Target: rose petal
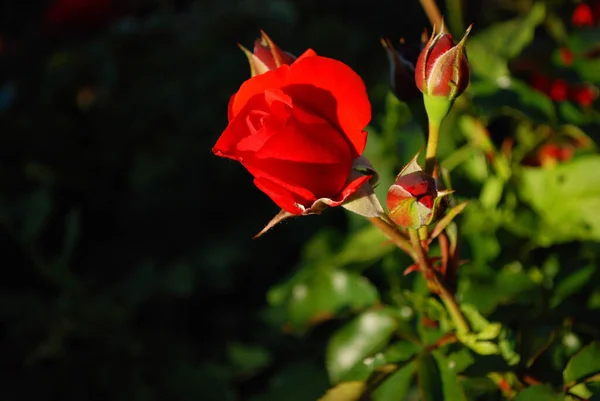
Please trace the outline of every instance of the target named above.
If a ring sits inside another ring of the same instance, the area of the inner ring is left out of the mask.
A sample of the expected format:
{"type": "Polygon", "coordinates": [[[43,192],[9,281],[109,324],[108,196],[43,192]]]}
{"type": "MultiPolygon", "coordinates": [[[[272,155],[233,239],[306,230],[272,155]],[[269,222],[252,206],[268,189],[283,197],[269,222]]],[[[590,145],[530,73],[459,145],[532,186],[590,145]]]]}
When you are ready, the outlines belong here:
{"type": "Polygon", "coordinates": [[[298,57],[296,61],[297,61],[304,58],[309,57],[317,56],[317,53],[312,49],[307,49],[303,54],[298,57]]]}
{"type": "Polygon", "coordinates": [[[286,211],[295,215],[301,215],[305,209],[299,207],[292,194],[284,188],[264,177],[254,178],[254,183],[260,190],[266,194],[280,207],[286,211]]]}
{"type": "Polygon", "coordinates": [[[371,116],[371,108],[364,82],[350,67],[339,61],[319,56],[309,56],[300,58],[290,66],[282,66],[275,70],[264,73],[244,82],[232,101],[230,109],[230,117],[237,115],[245,106],[252,97],[263,92],[268,89],[281,88],[293,98],[296,104],[301,99],[305,108],[316,114],[325,116],[333,123],[338,125],[353,145],[357,155],[361,155],[366,143],[367,134],[363,130],[370,120],[371,116]],[[330,96],[314,96],[314,89],[321,89],[320,93],[329,93],[330,96]]]}
{"type": "MultiPolygon", "coordinates": [[[[371,107],[365,85],[360,76],[345,64],[337,60],[319,56],[314,56],[297,60],[290,68],[290,73],[288,85],[293,85],[298,89],[290,96],[294,99],[304,100],[307,102],[306,107],[322,113],[334,123],[338,124],[353,145],[357,155],[361,155],[366,144],[366,134],[363,130],[371,120],[371,107]],[[302,96],[302,88],[295,85],[310,85],[330,93],[336,101],[332,104],[326,97],[313,97],[307,98],[302,96]]],[[[291,91],[284,89],[288,94],[291,91]]]]}
{"type": "Polygon", "coordinates": [[[286,65],[283,65],[278,68],[253,77],[245,81],[240,87],[238,91],[234,96],[230,103],[230,119],[238,115],[246,106],[251,99],[257,95],[263,95],[266,90],[271,89],[279,89],[287,84],[289,80],[289,75],[290,66],[286,65]]]}
{"type": "Polygon", "coordinates": [[[295,200],[308,208],[312,202],[318,198],[323,197],[331,197],[337,195],[343,188],[349,174],[350,166],[342,164],[334,165],[303,164],[272,159],[259,159],[253,158],[245,161],[244,165],[255,178],[264,178],[295,194],[295,200]]]}
{"type": "MultiPolygon", "coordinates": [[[[299,106],[294,106],[292,113],[292,118],[288,120],[286,125],[277,130],[257,153],[255,158],[270,158],[304,163],[323,164],[342,164],[350,166],[354,156],[345,137],[334,127],[327,121],[304,111],[299,106]]],[[[349,168],[344,172],[346,180],[349,168]]]]}
{"type": "Polygon", "coordinates": [[[323,202],[332,207],[340,206],[363,185],[368,182],[371,176],[361,176],[348,183],[348,184],[341,193],[333,198],[322,198],[318,199],[315,203],[319,202],[323,202]]]}
{"type": "MultiPolygon", "coordinates": [[[[252,135],[252,131],[248,128],[246,116],[253,110],[268,110],[268,107],[264,98],[264,96],[257,96],[245,105],[247,109],[245,113],[239,114],[239,116],[232,119],[227,127],[217,141],[212,150],[217,156],[230,158],[236,160],[241,160],[242,155],[239,150],[238,145],[241,142],[252,135]]],[[[269,138],[263,138],[263,144],[269,138]]],[[[252,137],[257,137],[255,140],[259,139],[256,134],[252,137]]]]}

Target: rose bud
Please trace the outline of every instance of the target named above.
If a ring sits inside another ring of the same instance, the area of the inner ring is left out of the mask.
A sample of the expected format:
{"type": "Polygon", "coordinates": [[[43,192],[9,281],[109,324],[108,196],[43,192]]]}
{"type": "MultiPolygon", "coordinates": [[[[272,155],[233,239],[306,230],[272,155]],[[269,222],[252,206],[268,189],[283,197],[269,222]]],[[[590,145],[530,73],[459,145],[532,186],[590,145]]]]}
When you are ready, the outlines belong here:
{"type": "Polygon", "coordinates": [[[415,78],[417,86],[423,94],[427,95],[444,97],[449,100],[453,100],[463,93],[469,82],[470,70],[465,48],[465,41],[471,29],[470,25],[465,34],[459,43],[455,46],[452,36],[446,29],[442,22],[441,30],[436,34],[435,30],[418,58],[415,70],[415,78]]]}
{"type": "Polygon", "coordinates": [[[585,85],[581,85],[573,86],[569,88],[569,98],[577,103],[581,106],[588,107],[593,104],[593,103],[598,96],[598,90],[592,86],[584,84],[585,85]]]}
{"type": "Polygon", "coordinates": [[[416,155],[411,162],[405,167],[397,177],[395,182],[389,189],[387,197],[387,203],[390,219],[399,226],[415,229],[431,224],[439,218],[443,213],[447,205],[447,200],[446,196],[454,191],[443,190],[439,181],[423,172],[422,168],[416,163],[416,155]]]}
{"type": "Polygon", "coordinates": [[[246,55],[249,61],[251,70],[251,77],[261,74],[267,71],[273,70],[283,65],[287,65],[291,64],[296,60],[295,56],[282,50],[269,38],[265,32],[261,30],[261,36],[259,39],[255,40],[253,53],[240,44],[239,46],[246,55]]]}
{"type": "Polygon", "coordinates": [[[400,46],[396,49],[389,39],[382,39],[382,46],[386,49],[390,63],[391,83],[391,87],[393,92],[398,99],[407,103],[421,96],[420,92],[416,85],[414,78],[415,69],[415,65],[421,48],[417,46],[411,46],[405,43],[403,39],[400,40],[400,46]]]}
{"type": "Polygon", "coordinates": [[[594,14],[591,6],[584,2],[580,2],[575,8],[571,17],[571,25],[578,27],[588,26],[590,27],[594,25],[594,14]]]}
{"type": "MultiPolygon", "coordinates": [[[[365,128],[371,119],[371,107],[364,82],[350,67],[340,61],[315,55],[309,50],[290,65],[283,65],[248,79],[231,98],[229,105],[229,124],[212,149],[215,155],[239,161],[254,178],[255,185],[275,202],[282,210],[260,234],[287,217],[320,213],[328,207],[342,206],[363,216],[376,217],[384,213],[372,191],[371,182],[377,177],[374,170],[362,155],[366,145],[367,135],[365,128]]],[[[244,195],[239,193],[239,204],[243,209],[244,195]]]]}

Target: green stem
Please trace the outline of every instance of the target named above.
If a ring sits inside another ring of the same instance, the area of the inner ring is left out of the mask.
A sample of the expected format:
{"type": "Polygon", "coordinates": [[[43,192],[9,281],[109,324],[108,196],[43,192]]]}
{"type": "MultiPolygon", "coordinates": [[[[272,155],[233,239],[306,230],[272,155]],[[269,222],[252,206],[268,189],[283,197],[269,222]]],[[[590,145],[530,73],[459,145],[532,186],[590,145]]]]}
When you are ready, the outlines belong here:
{"type": "Polygon", "coordinates": [[[429,132],[426,150],[425,173],[429,175],[433,175],[436,163],[436,157],[439,138],[440,132],[440,124],[429,120],[429,132]]]}
{"type": "Polygon", "coordinates": [[[452,34],[459,36],[464,31],[464,27],[463,10],[466,9],[464,3],[466,2],[463,0],[446,0],[446,10],[452,34]]]}
{"type": "Polygon", "coordinates": [[[465,318],[460,310],[460,308],[453,295],[439,278],[436,273],[434,281],[435,280],[437,283],[440,298],[444,304],[459,334],[465,334],[470,332],[470,328],[465,318]]]}

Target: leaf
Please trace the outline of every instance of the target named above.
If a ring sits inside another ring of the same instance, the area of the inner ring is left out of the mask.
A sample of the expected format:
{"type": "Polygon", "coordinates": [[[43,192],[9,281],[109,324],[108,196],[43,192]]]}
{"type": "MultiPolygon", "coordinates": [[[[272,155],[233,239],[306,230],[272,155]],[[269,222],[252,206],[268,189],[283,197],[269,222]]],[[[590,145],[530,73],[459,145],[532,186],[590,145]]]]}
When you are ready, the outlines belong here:
{"type": "Polygon", "coordinates": [[[337,269],[316,269],[302,270],[287,283],[274,288],[268,293],[269,303],[273,306],[280,306],[286,309],[286,318],[291,326],[297,330],[333,317],[343,309],[360,310],[373,305],[378,302],[379,296],[375,287],[366,279],[357,274],[337,269]]]}
{"type": "Polygon", "coordinates": [[[436,361],[441,376],[443,393],[444,395],[443,399],[446,400],[460,401],[467,400],[462,386],[458,377],[458,373],[460,372],[458,364],[445,356],[439,351],[434,351],[433,355],[436,361]]]}
{"type": "Polygon", "coordinates": [[[577,293],[583,286],[589,283],[596,270],[596,266],[592,265],[589,265],[584,267],[578,268],[572,273],[558,281],[554,290],[552,297],[549,302],[550,307],[554,308],[570,296],[577,293]]]}
{"type": "Polygon", "coordinates": [[[396,363],[408,361],[412,357],[421,351],[422,347],[412,342],[406,341],[399,341],[392,344],[386,349],[384,353],[386,361],[390,363],[396,363]]]}
{"type": "Polygon", "coordinates": [[[67,215],[65,219],[65,236],[62,254],[61,256],[65,261],[69,260],[75,248],[80,235],[81,227],[81,213],[79,209],[72,209],[67,215]]]}
{"type": "Polygon", "coordinates": [[[330,389],[323,397],[319,398],[319,401],[355,401],[359,400],[363,393],[366,387],[366,383],[359,381],[352,381],[350,382],[344,382],[337,385],[330,389]]]}
{"type": "Polygon", "coordinates": [[[364,363],[364,360],[380,350],[389,340],[395,331],[397,324],[392,314],[385,310],[371,310],[361,314],[334,333],[328,344],[326,352],[326,364],[330,379],[335,383],[342,380],[359,364],[364,363]]]}
{"type": "Polygon", "coordinates": [[[34,191],[19,198],[13,199],[7,199],[0,196],[0,221],[8,227],[19,227],[18,234],[20,240],[27,244],[35,241],[40,232],[50,215],[53,205],[53,201],[49,191],[43,188],[39,188],[34,191]]]}
{"type": "Polygon", "coordinates": [[[468,201],[459,204],[455,206],[447,212],[443,218],[438,222],[429,237],[431,241],[434,239],[446,229],[456,216],[461,213],[468,203],[468,201]]]}
{"type": "Polygon", "coordinates": [[[543,385],[535,385],[537,386],[532,386],[517,394],[513,401],[564,401],[564,395],[555,393],[549,386],[543,385]]]}
{"type": "Polygon", "coordinates": [[[432,355],[428,353],[423,353],[416,359],[417,367],[417,380],[420,398],[421,401],[434,401],[443,400],[442,381],[437,365],[432,355]]]}
{"type": "Polygon", "coordinates": [[[354,266],[362,267],[371,264],[396,249],[381,232],[373,225],[369,224],[344,237],[342,242],[339,232],[331,231],[323,231],[314,236],[304,248],[304,259],[314,264],[327,268],[344,268],[349,266],[356,267],[354,266]]]}
{"type": "Polygon", "coordinates": [[[489,341],[477,341],[465,344],[475,352],[481,355],[492,355],[499,354],[500,350],[498,346],[494,343],[489,341]]]}
{"type": "Polygon", "coordinates": [[[594,212],[600,209],[600,181],[596,180],[590,172],[600,170],[600,157],[596,155],[585,155],[569,163],[561,164],[552,169],[530,168],[523,168],[519,175],[518,186],[520,197],[537,212],[540,217],[541,227],[536,232],[537,236],[536,241],[544,246],[575,240],[600,240],[600,214],[594,212]]]}
{"type": "Polygon", "coordinates": [[[574,58],[573,63],[570,67],[574,69],[579,75],[581,80],[596,84],[600,84],[600,57],[586,57],[585,55],[596,47],[600,41],[600,30],[596,29],[590,29],[588,30],[575,30],[569,33],[566,46],[573,51],[573,53],[579,56],[574,58]]]}
{"type": "MultiPolygon", "coordinates": [[[[303,361],[290,361],[271,375],[268,381],[268,385],[266,391],[262,394],[251,397],[249,401],[271,401],[275,400],[296,401],[314,400],[326,393],[328,387],[327,376],[320,363],[303,361]]],[[[212,398],[216,400],[221,400],[218,398],[212,398]]]]}
{"type": "Polygon", "coordinates": [[[359,264],[371,263],[379,259],[385,255],[396,249],[393,245],[389,244],[387,239],[374,225],[368,225],[352,234],[345,240],[344,245],[340,251],[331,256],[327,263],[335,265],[337,267],[344,267],[351,264],[359,264]]]}
{"type": "Polygon", "coordinates": [[[479,311],[472,304],[462,303],[461,308],[472,329],[476,334],[476,338],[479,340],[492,340],[499,336],[502,327],[500,323],[491,323],[481,315],[479,311]]]}
{"type": "Polygon", "coordinates": [[[565,388],[569,388],[577,383],[581,382],[590,377],[600,373],[600,342],[596,341],[586,346],[571,358],[567,364],[563,372],[563,377],[565,388]]]}
{"type": "Polygon", "coordinates": [[[551,99],[543,93],[537,91],[527,84],[512,77],[505,76],[499,80],[503,83],[500,89],[497,80],[484,79],[480,80],[474,80],[470,88],[473,95],[474,103],[479,111],[480,117],[486,117],[490,119],[504,113],[507,108],[511,109],[513,113],[519,116],[525,116],[537,122],[545,123],[549,120],[556,120],[556,109],[551,99]]]}
{"type": "Polygon", "coordinates": [[[229,359],[233,365],[244,373],[248,374],[259,370],[267,366],[271,361],[271,354],[264,348],[256,346],[245,345],[240,343],[232,343],[227,346],[227,351],[229,359]]]}
{"type": "Polygon", "coordinates": [[[542,22],[545,16],[545,8],[543,3],[535,3],[527,15],[505,22],[495,24],[483,31],[478,32],[475,30],[473,35],[467,43],[467,51],[472,71],[478,74],[495,80],[500,77],[509,76],[507,60],[516,57],[530,43],[533,38],[536,26],[542,22]]]}
{"type": "Polygon", "coordinates": [[[379,386],[373,391],[372,396],[373,401],[395,401],[404,399],[410,388],[415,374],[416,363],[412,360],[390,376],[379,386]]]}
{"type": "Polygon", "coordinates": [[[451,368],[457,372],[461,372],[473,364],[475,361],[471,351],[463,347],[456,351],[451,353],[446,356],[447,360],[452,364],[451,368]]]}

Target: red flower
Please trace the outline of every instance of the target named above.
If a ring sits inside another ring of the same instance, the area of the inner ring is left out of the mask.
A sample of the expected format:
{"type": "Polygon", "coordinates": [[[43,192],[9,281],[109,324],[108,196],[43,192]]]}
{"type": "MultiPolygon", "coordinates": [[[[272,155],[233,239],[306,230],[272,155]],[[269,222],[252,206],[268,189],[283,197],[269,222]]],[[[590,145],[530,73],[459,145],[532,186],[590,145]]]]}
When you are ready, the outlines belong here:
{"type": "Polygon", "coordinates": [[[587,3],[582,2],[577,5],[572,15],[571,20],[572,25],[579,27],[586,26],[593,26],[594,22],[594,17],[593,12],[591,6],[587,3]]]}
{"type": "Polygon", "coordinates": [[[339,61],[315,55],[309,52],[290,65],[283,64],[276,69],[255,76],[244,82],[229,102],[229,124],[213,148],[215,155],[239,161],[254,177],[254,184],[287,213],[295,215],[318,213],[326,206],[339,206],[369,180],[370,175],[357,174],[353,173],[353,164],[361,156],[366,144],[367,134],[364,130],[371,117],[371,108],[363,81],[351,68],[339,61]]]}
{"type": "Polygon", "coordinates": [[[550,87],[550,81],[548,77],[547,76],[540,73],[534,71],[531,76],[530,83],[531,86],[535,89],[541,92],[546,93],[549,91],[550,87]]]}
{"type": "Polygon", "coordinates": [[[570,49],[565,47],[561,47],[559,50],[559,54],[561,62],[565,65],[570,65],[573,63],[574,57],[573,53],[570,49]]]}
{"type": "Polygon", "coordinates": [[[452,35],[448,32],[442,23],[441,30],[436,33],[435,30],[419,56],[415,68],[415,78],[416,84],[420,91],[427,95],[440,96],[452,100],[456,98],[462,94],[468,85],[470,77],[470,69],[465,48],[465,42],[471,28],[469,27],[460,42],[455,45],[452,35]]]}
{"type": "Polygon", "coordinates": [[[574,150],[572,146],[564,145],[561,146],[553,143],[542,145],[538,152],[539,165],[544,166],[552,166],[558,163],[561,163],[569,161],[572,158],[574,150]]]}
{"type": "Polygon", "coordinates": [[[582,85],[578,86],[570,87],[569,94],[569,98],[577,103],[581,106],[586,107],[591,105],[595,100],[597,96],[597,91],[592,87],[588,85],[582,85]]]}
{"type": "Polygon", "coordinates": [[[567,99],[568,89],[569,91],[569,86],[566,81],[561,79],[557,79],[551,83],[550,88],[548,94],[552,100],[557,101],[563,101],[567,99]]]}

